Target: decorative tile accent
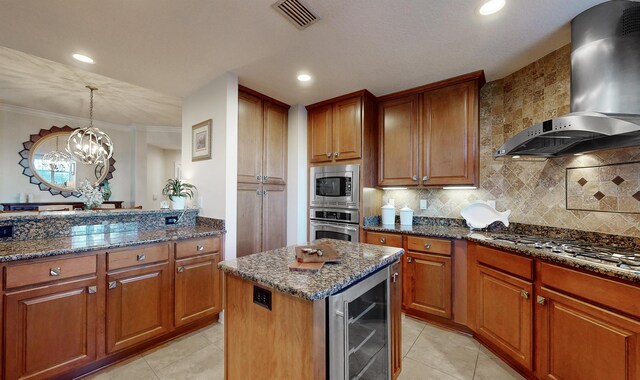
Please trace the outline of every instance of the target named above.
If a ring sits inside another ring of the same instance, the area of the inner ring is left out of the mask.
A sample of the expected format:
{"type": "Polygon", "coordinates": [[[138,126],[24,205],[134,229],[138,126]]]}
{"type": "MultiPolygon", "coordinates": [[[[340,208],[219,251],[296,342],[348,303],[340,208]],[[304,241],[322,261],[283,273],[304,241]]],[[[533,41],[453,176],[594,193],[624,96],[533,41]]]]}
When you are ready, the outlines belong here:
{"type": "Polygon", "coordinates": [[[635,193],[632,197],[638,201],[640,202],[640,191],[639,191],[635,193]]]}
{"type": "Polygon", "coordinates": [[[578,179],[578,183],[582,186],[584,187],[585,184],[589,182],[586,179],[582,178],[579,181],[578,179]]]}
{"type": "Polygon", "coordinates": [[[618,176],[616,176],[612,181],[613,183],[619,186],[620,185],[625,181],[622,177],[618,176]]]}
{"type": "Polygon", "coordinates": [[[640,193],[640,161],[631,163],[615,164],[588,167],[572,168],[566,168],[566,210],[583,210],[618,213],[640,213],[640,205],[633,195],[640,193]],[[581,185],[579,180],[575,182],[575,178],[585,179],[585,184],[581,185]]]}
{"type": "Polygon", "coordinates": [[[605,193],[604,195],[603,193],[599,191],[597,192],[593,195],[597,200],[600,200],[605,197],[605,193]]]}

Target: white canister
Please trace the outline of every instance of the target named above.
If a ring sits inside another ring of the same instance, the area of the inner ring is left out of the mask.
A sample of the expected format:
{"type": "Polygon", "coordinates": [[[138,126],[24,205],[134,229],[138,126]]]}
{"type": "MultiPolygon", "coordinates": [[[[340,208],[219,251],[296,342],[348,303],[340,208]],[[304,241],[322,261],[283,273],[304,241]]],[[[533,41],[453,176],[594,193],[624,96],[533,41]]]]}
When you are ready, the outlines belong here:
{"type": "Polygon", "coordinates": [[[395,224],[395,207],[390,204],[388,204],[382,207],[382,224],[385,225],[391,225],[395,224]]]}
{"type": "Polygon", "coordinates": [[[413,210],[411,209],[407,206],[403,207],[405,208],[400,209],[400,224],[406,226],[411,226],[413,223],[413,210]]]}

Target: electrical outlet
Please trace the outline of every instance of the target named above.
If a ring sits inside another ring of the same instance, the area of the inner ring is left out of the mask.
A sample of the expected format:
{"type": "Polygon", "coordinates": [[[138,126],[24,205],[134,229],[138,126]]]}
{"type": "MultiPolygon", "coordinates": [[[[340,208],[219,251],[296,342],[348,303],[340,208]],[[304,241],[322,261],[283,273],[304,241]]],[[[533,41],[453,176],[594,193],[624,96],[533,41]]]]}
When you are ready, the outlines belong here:
{"type": "Polygon", "coordinates": [[[168,216],[170,217],[165,217],[165,224],[168,225],[176,224],[178,221],[178,217],[176,216],[168,216]]]}
{"type": "Polygon", "coordinates": [[[10,226],[0,226],[0,238],[9,238],[13,237],[13,225],[8,225],[10,226]]]}
{"type": "Polygon", "coordinates": [[[427,208],[427,200],[425,199],[421,199],[420,202],[420,209],[422,210],[426,210],[427,208]]]}
{"type": "Polygon", "coordinates": [[[156,193],[155,192],[152,196],[152,200],[156,201],[157,199],[158,201],[158,194],[156,193]]]}
{"type": "Polygon", "coordinates": [[[253,302],[258,305],[263,307],[269,310],[272,310],[272,295],[271,291],[259,287],[254,285],[253,292],[253,302]]]}

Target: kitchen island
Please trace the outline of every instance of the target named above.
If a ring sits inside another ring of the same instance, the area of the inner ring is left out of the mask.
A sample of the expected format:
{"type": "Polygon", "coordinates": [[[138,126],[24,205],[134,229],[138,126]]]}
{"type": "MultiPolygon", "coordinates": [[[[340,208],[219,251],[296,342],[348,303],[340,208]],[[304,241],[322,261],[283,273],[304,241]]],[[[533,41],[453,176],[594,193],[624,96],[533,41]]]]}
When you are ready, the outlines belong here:
{"type": "MultiPolygon", "coordinates": [[[[276,379],[327,379],[331,351],[326,344],[332,344],[328,337],[331,315],[329,301],[331,297],[353,287],[359,286],[394,266],[389,275],[390,291],[393,295],[397,277],[395,266],[403,253],[403,249],[325,239],[321,239],[314,243],[329,244],[342,259],[340,263],[326,265],[317,273],[290,272],[289,265],[296,260],[295,246],[260,253],[219,263],[219,268],[225,272],[225,379],[255,378],[276,379]]],[[[399,327],[399,298],[392,295],[390,301],[385,303],[385,312],[397,300],[397,315],[391,311],[391,336],[400,332],[394,332],[395,315],[399,327]]]]}

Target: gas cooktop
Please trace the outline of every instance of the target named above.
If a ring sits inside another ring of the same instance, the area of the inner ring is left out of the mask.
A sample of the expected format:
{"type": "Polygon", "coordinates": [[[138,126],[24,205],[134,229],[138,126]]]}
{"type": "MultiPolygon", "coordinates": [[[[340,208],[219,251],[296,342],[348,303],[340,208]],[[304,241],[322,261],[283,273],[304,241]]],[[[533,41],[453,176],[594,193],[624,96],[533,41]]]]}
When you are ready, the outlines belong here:
{"type": "Polygon", "coordinates": [[[511,234],[501,234],[499,235],[491,235],[490,240],[516,245],[520,245],[542,250],[548,250],[552,252],[592,262],[609,265],[636,271],[640,270],[640,254],[624,247],[596,245],[573,240],[555,239],[546,237],[511,234]]]}

